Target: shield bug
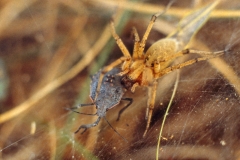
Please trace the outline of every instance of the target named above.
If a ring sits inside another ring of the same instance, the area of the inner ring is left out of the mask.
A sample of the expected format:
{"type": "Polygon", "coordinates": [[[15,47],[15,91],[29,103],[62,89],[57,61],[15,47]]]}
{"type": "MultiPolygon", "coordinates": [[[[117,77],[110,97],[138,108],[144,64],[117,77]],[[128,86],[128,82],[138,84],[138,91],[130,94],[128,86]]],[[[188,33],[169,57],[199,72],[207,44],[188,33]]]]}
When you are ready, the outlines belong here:
{"type": "Polygon", "coordinates": [[[133,99],[129,98],[123,98],[124,93],[126,90],[122,84],[121,83],[121,76],[120,76],[116,74],[120,72],[120,68],[113,68],[112,70],[103,75],[102,81],[98,81],[100,80],[101,71],[98,72],[91,77],[92,80],[90,86],[90,97],[93,103],[89,104],[82,104],[76,107],[70,109],[73,111],[80,114],[84,114],[86,113],[81,113],[74,110],[75,109],[85,106],[90,106],[95,105],[97,110],[97,113],[93,114],[85,114],[88,115],[96,115],[99,117],[98,118],[94,123],[81,125],[75,133],[78,133],[81,129],[85,129],[81,132],[83,133],[89,128],[96,126],[99,122],[101,118],[104,118],[114,131],[116,131],[110,124],[105,117],[108,110],[119,104],[121,100],[125,100],[130,102],[126,106],[120,110],[117,120],[119,120],[121,114],[127,107],[131,105],[133,99]],[[99,87],[99,92],[98,90],[99,87]]]}

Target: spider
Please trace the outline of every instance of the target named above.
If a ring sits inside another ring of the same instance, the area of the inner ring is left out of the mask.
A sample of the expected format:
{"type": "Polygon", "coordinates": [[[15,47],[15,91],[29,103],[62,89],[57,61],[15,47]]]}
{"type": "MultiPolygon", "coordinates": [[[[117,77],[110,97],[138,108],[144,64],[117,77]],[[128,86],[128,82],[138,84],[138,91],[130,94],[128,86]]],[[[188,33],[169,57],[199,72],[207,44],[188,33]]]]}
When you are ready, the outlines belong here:
{"type": "MultiPolygon", "coordinates": [[[[196,50],[188,49],[181,50],[181,45],[179,41],[174,36],[165,38],[160,40],[156,42],[145,52],[144,51],[147,39],[152,28],[158,16],[163,13],[158,13],[153,15],[141,40],[135,27],[132,31],[134,36],[134,47],[133,51],[132,56],[116,32],[113,21],[110,23],[112,35],[121,51],[123,56],[113,62],[102,70],[102,74],[99,79],[99,83],[101,85],[101,80],[104,74],[120,64],[121,66],[121,71],[117,74],[122,77],[121,82],[124,87],[134,92],[136,87],[141,87],[143,86],[148,87],[149,96],[147,104],[146,114],[145,118],[147,122],[145,130],[143,136],[144,137],[149,129],[152,115],[155,103],[156,94],[157,86],[157,80],[163,76],[175,70],[191,65],[195,63],[219,56],[225,53],[225,50],[221,51],[213,52],[200,51],[196,50]],[[202,57],[189,60],[185,62],[178,64],[170,66],[168,65],[177,57],[186,55],[189,54],[198,54],[202,55],[202,57]]],[[[209,12],[216,6],[216,2],[202,9],[207,9],[211,8],[209,12]]],[[[196,24],[199,29],[204,22],[199,22],[200,24],[196,24]]],[[[97,91],[99,91],[100,85],[99,85],[97,91]]],[[[190,34],[193,35],[193,33],[190,34]]]]}
{"type": "MultiPolygon", "coordinates": [[[[98,119],[94,123],[90,124],[81,125],[75,133],[77,133],[80,129],[84,129],[82,133],[84,133],[87,129],[98,125],[101,118],[104,118],[113,129],[116,132],[125,140],[110,124],[105,117],[107,111],[120,103],[121,100],[126,100],[130,102],[123,108],[119,112],[117,120],[119,120],[122,112],[130,106],[132,102],[132,98],[122,98],[126,89],[134,92],[137,86],[144,86],[149,88],[149,97],[147,105],[145,120],[147,120],[147,124],[143,136],[145,136],[149,128],[155,103],[157,83],[157,80],[161,77],[173,71],[193,64],[199,61],[207,60],[224,54],[226,50],[215,52],[200,51],[187,49],[181,50],[184,44],[187,44],[194,33],[203,25],[212,9],[213,9],[219,1],[216,1],[208,6],[194,12],[185,18],[179,24],[181,30],[178,30],[169,36],[154,43],[145,53],[144,51],[147,38],[158,16],[164,13],[165,11],[153,15],[141,41],[140,40],[137,30],[133,28],[133,33],[135,40],[132,57],[115,30],[113,21],[111,21],[111,31],[116,42],[123,54],[124,55],[97,73],[92,77],[92,81],[90,89],[90,97],[93,103],[89,104],[82,104],[77,107],[68,109],[80,114],[91,115],[97,115],[98,119]],[[170,66],[168,65],[176,58],[188,54],[192,54],[195,53],[202,55],[203,57],[194,59],[178,64],[170,66]],[[95,105],[97,109],[97,113],[93,114],[86,114],[75,111],[78,107],[95,105]],[[121,64],[121,68],[116,67],[121,64]],[[186,37],[182,36],[186,33],[186,37]]],[[[172,4],[170,3],[165,10],[172,4]]]]}

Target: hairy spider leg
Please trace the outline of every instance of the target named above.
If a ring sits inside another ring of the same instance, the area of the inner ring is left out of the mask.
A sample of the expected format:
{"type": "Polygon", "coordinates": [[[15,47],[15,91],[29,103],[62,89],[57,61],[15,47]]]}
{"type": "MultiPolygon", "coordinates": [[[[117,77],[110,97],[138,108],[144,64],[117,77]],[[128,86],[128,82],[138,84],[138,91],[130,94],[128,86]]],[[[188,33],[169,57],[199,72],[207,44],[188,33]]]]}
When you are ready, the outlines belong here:
{"type": "Polygon", "coordinates": [[[189,54],[198,54],[202,56],[216,56],[216,57],[221,55],[225,52],[224,50],[215,52],[200,51],[198,50],[187,49],[183,50],[175,54],[168,56],[162,61],[159,62],[165,62],[175,58],[178,57],[189,54]]]}
{"type": "Polygon", "coordinates": [[[162,12],[159,12],[153,15],[144,34],[144,35],[139,45],[138,56],[142,56],[144,53],[144,51],[147,39],[152,28],[157,18],[158,17],[166,12],[169,8],[174,2],[176,0],[171,0],[162,12]]]}
{"type": "Polygon", "coordinates": [[[146,43],[147,39],[152,28],[158,16],[158,14],[154,14],[151,19],[149,24],[148,25],[148,26],[141,41],[139,45],[138,54],[140,56],[144,54],[144,50],[146,43]]]}
{"type": "Polygon", "coordinates": [[[162,62],[166,62],[176,58],[182,56],[189,54],[198,54],[204,57],[210,57],[215,58],[213,57],[222,56],[220,55],[224,54],[225,50],[214,52],[200,51],[198,50],[187,49],[183,50],[178,52],[178,53],[166,56],[163,60],[160,60],[158,64],[155,64],[159,67],[155,67],[159,69],[155,70],[154,69],[155,73],[157,73],[161,72],[162,68],[160,67],[160,63],[162,62]]]}
{"type": "Polygon", "coordinates": [[[151,120],[152,116],[152,113],[154,108],[156,95],[157,85],[157,80],[155,79],[152,85],[152,87],[151,85],[148,89],[148,95],[149,93],[148,97],[149,97],[147,106],[145,118],[147,121],[146,127],[144,132],[143,137],[145,137],[150,125],[151,120]]]}
{"type": "MultiPolygon", "coordinates": [[[[216,58],[218,56],[223,55],[226,51],[224,50],[222,51],[214,52],[204,52],[208,54],[207,55],[207,56],[202,57],[193,59],[182,63],[171,66],[164,69],[156,76],[159,78],[164,75],[169,73],[177,69],[178,69],[191,65],[200,61],[204,61],[209,59],[216,58]],[[212,53],[212,55],[209,54],[212,53]]],[[[189,53],[195,53],[199,52],[200,53],[205,53],[203,52],[205,51],[201,51],[189,50],[189,53]]]]}
{"type": "Polygon", "coordinates": [[[111,31],[112,35],[120,49],[125,57],[131,57],[131,56],[128,50],[124,44],[121,39],[116,32],[114,25],[114,23],[112,20],[110,23],[111,31]]]}
{"type": "Polygon", "coordinates": [[[138,55],[138,51],[140,39],[136,28],[134,26],[132,29],[132,33],[134,37],[134,44],[133,55],[132,56],[133,60],[137,59],[142,58],[141,56],[143,55],[138,55]]]}

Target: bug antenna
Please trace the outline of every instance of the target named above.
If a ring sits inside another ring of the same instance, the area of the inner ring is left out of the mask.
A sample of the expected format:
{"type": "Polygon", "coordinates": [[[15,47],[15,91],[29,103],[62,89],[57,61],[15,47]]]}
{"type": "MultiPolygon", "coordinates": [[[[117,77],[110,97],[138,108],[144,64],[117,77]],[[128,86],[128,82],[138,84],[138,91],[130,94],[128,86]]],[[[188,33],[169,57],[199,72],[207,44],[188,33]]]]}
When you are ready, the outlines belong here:
{"type": "Polygon", "coordinates": [[[113,127],[106,118],[105,116],[103,117],[108,124],[114,131],[116,133],[125,141],[128,142],[127,139],[126,139],[117,132],[116,129],[113,128],[113,127]]]}
{"type": "Polygon", "coordinates": [[[91,104],[80,104],[74,107],[72,107],[72,109],[76,109],[87,106],[91,106],[95,104],[93,103],[89,103],[91,104]]]}
{"type": "Polygon", "coordinates": [[[89,115],[93,116],[97,114],[98,113],[93,114],[83,113],[73,110],[76,108],[74,107],[72,108],[65,108],[66,110],[71,111],[76,113],[85,115],[89,115]]]}

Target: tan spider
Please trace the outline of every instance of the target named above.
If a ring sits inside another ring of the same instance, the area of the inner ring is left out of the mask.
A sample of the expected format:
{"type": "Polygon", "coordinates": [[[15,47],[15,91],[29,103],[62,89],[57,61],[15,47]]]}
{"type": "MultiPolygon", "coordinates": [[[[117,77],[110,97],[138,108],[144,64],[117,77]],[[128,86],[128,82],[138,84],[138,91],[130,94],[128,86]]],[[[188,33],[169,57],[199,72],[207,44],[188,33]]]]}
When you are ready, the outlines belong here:
{"type": "Polygon", "coordinates": [[[181,45],[176,38],[172,38],[170,37],[162,39],[153,44],[144,54],[144,52],[146,41],[155,21],[160,14],[158,13],[153,15],[149,24],[141,40],[140,39],[136,29],[133,27],[133,34],[135,39],[134,48],[132,56],[120,38],[117,34],[114,27],[114,23],[111,21],[111,31],[113,36],[123,55],[123,56],[104,68],[102,72],[104,74],[112,69],[117,66],[121,64],[121,72],[118,74],[122,76],[122,82],[124,86],[134,92],[137,86],[147,86],[149,89],[149,97],[146,112],[146,117],[147,123],[145,131],[143,136],[145,136],[149,128],[154,107],[155,101],[157,84],[157,80],[161,77],[173,71],[193,64],[199,61],[202,61],[222,55],[225,51],[211,52],[193,50],[187,49],[179,51],[181,49],[181,45]],[[175,65],[169,67],[169,64],[177,57],[182,56],[186,54],[192,54],[192,53],[201,55],[204,57],[194,59],[175,65]]]}

